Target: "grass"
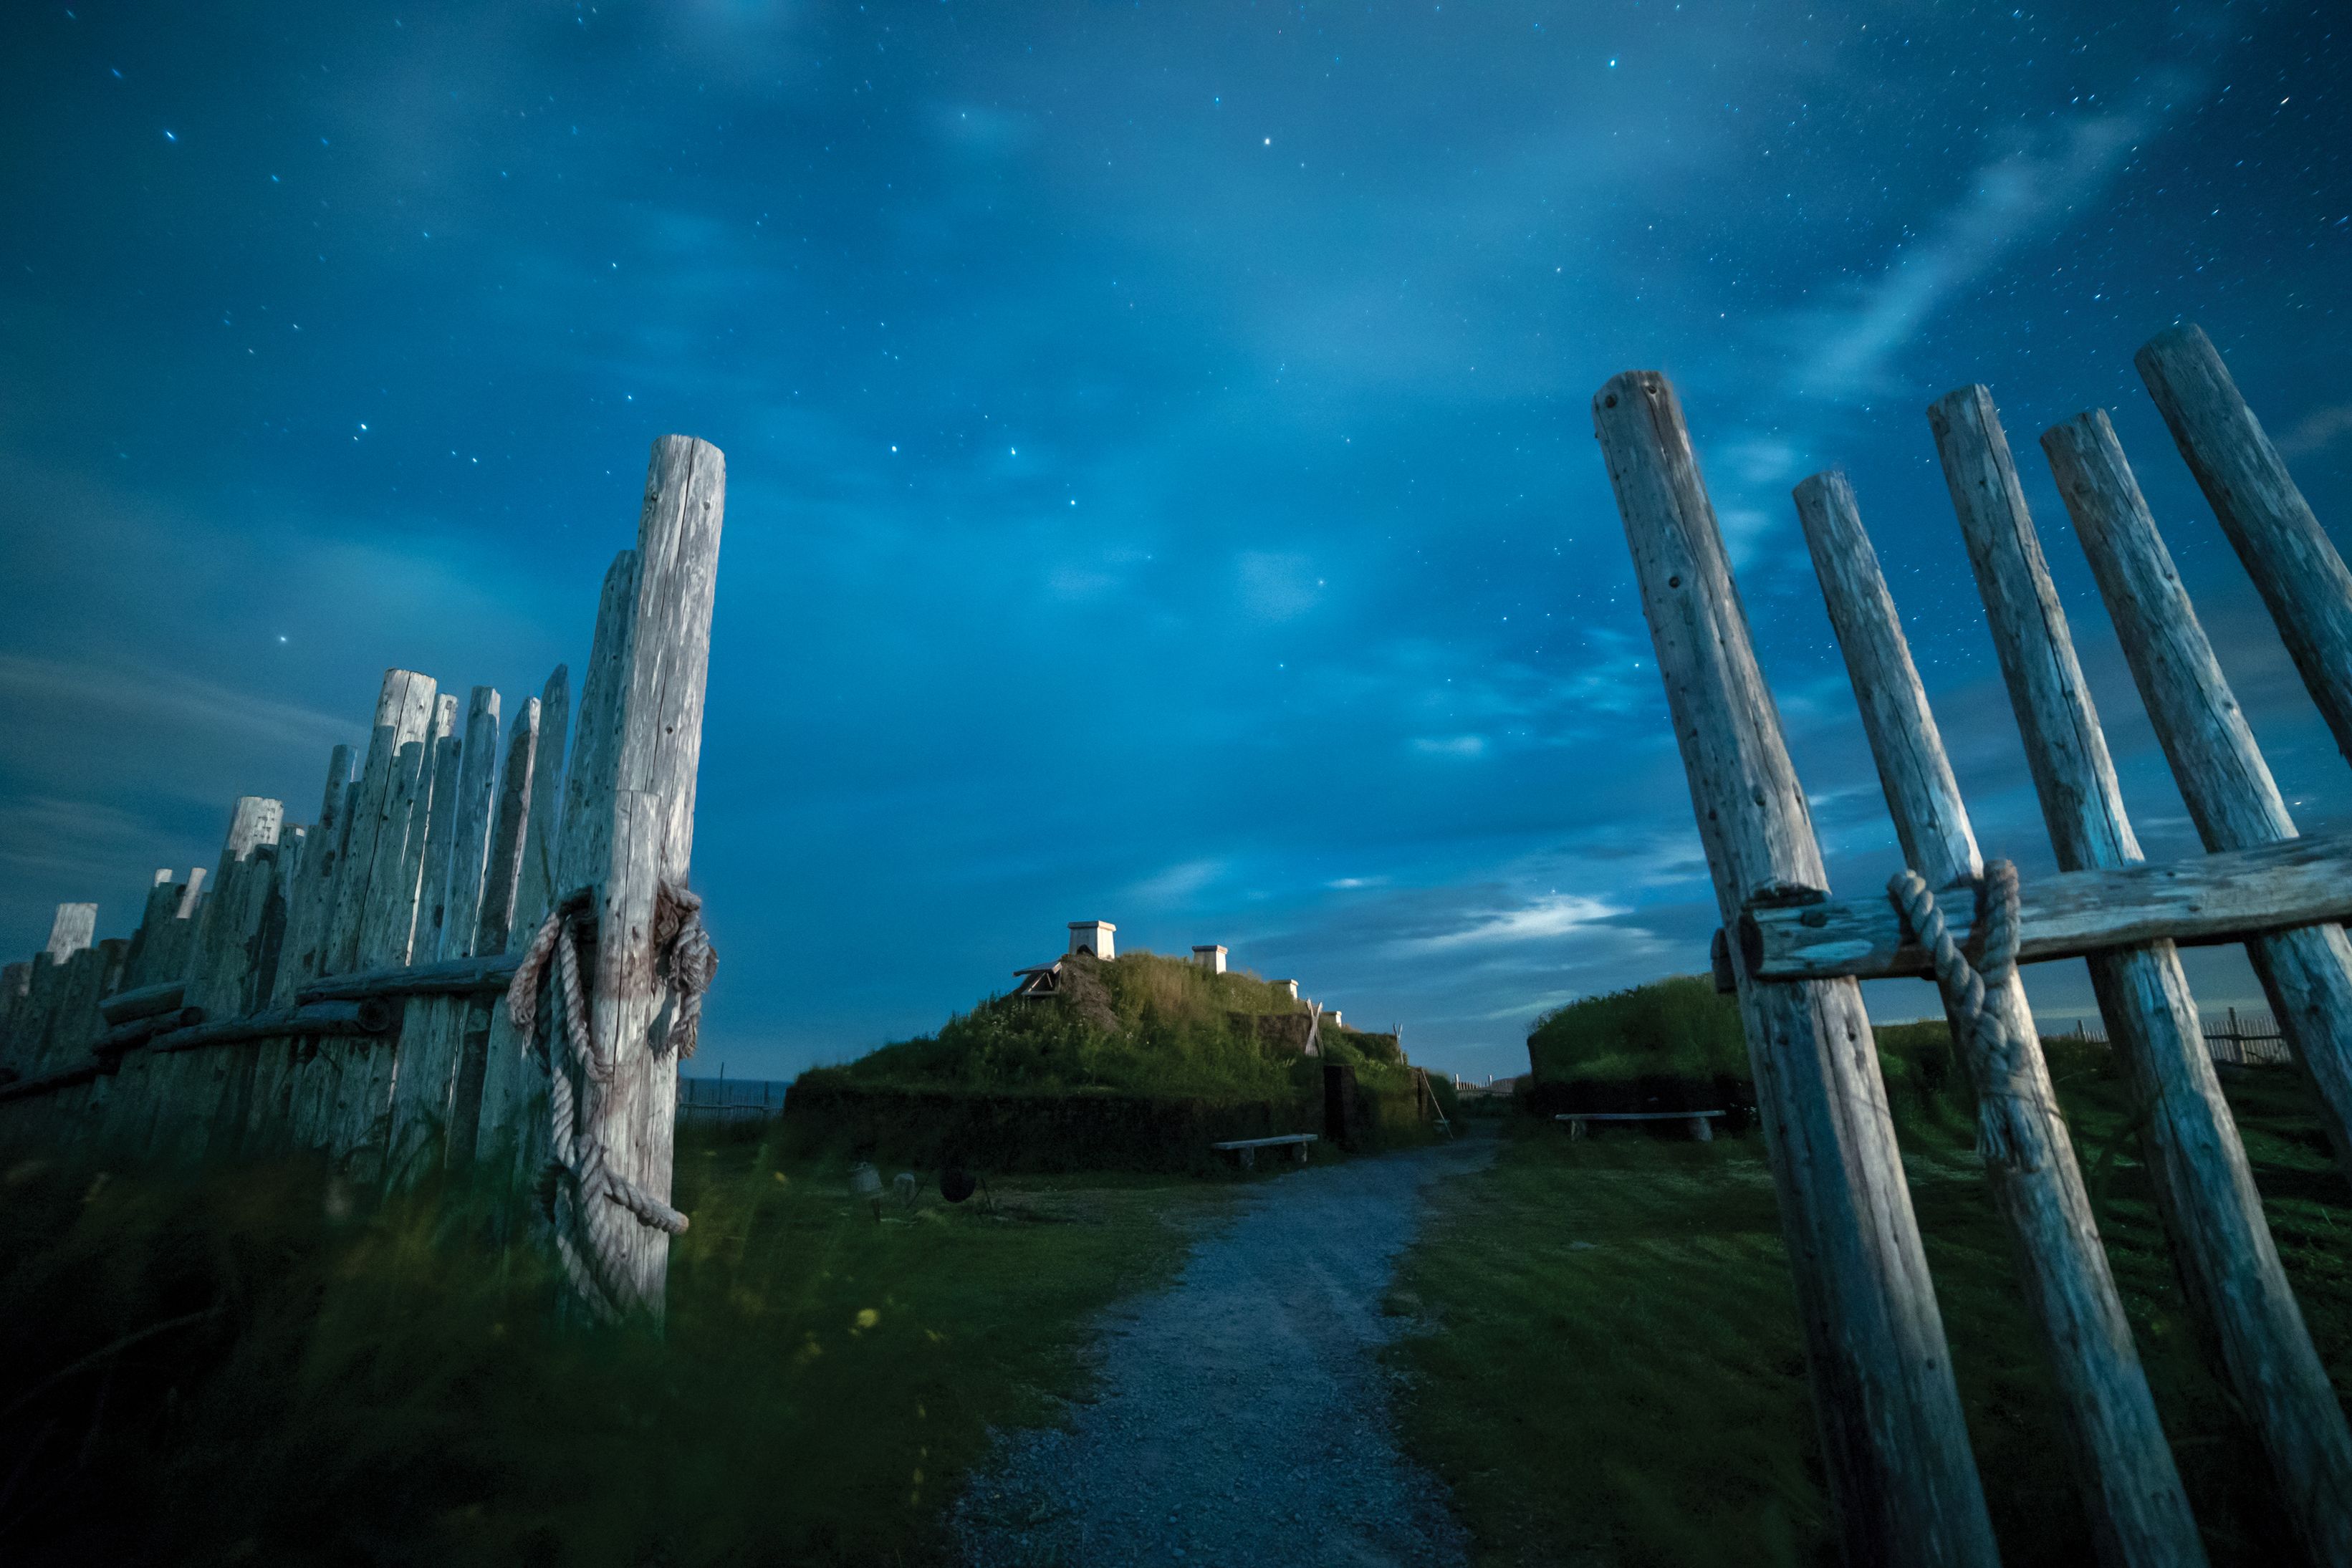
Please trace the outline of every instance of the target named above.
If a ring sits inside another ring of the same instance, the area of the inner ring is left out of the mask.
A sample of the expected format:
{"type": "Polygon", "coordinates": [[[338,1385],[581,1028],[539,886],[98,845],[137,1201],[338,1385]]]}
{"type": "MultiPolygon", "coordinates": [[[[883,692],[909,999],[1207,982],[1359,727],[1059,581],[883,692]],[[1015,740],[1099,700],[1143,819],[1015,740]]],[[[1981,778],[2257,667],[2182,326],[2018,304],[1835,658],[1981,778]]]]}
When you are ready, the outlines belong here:
{"type": "MultiPolygon", "coordinates": [[[[1548,1124],[1513,1124],[1494,1169],[1445,1185],[1399,1281],[1423,1301],[1436,1328],[1392,1352],[1408,1376],[1402,1418],[1409,1444],[1454,1487],[1485,1563],[1828,1563],[1835,1558],[1789,1275],[1759,1139],[1698,1145],[1616,1134],[1570,1144],[1548,1124]]],[[[2005,1562],[2013,1566],[2091,1562],[2092,1545],[2063,1459],[2057,1414],[2013,1273],[2008,1235],[1969,1155],[1969,1116],[1957,1085],[1930,1086],[1940,1024],[1911,1039],[1893,1029],[1889,1089],[1969,1426],[2005,1562]]],[[[2298,1561],[2253,1442],[2200,1353],[2129,1131],[2126,1095],[2101,1051],[2051,1041],[2052,1061],[2141,1353],[2216,1568],[2298,1561]]],[[[2226,1080],[2280,1249],[2321,1352],[2341,1389],[2352,1374],[2352,1213],[2299,1078],[2260,1070],[2226,1080]]]]}
{"type": "Polygon", "coordinates": [[[1528,1041],[1534,1077],[1544,1082],[1583,1080],[1622,1081],[1649,1076],[1670,1076],[1702,1082],[1720,1077],[1748,1077],[1745,1040],[1735,998],[1717,994],[1710,979],[1703,977],[1677,977],[1622,991],[1575,1001],[1539,1017],[1528,1041]]]}
{"type": "Polygon", "coordinates": [[[0,1175],[0,1559],[18,1562],[888,1564],[946,1561],[942,1512],[994,1427],[1050,1419],[1053,1397],[1080,1389],[1082,1325],[1108,1301],[1162,1281],[1181,1257],[1186,1222],[1211,1213],[1231,1187],[1140,1177],[996,1181],[997,1209],[924,1202],[879,1224],[834,1171],[780,1163],[771,1144],[701,1134],[680,1148],[677,1191],[694,1225],[674,1246],[667,1341],[640,1331],[584,1334],[555,1324],[549,1280],[530,1254],[481,1242],[478,1211],[427,1195],[365,1213],[314,1167],[285,1166],[181,1180],[107,1177],[28,1160],[0,1175]]]}
{"type": "MultiPolygon", "coordinates": [[[[1311,1060],[1265,1044],[1256,1032],[1255,1019],[1295,1016],[1303,1043],[1305,1006],[1280,987],[1244,971],[1213,972],[1183,959],[1135,949],[1106,962],[1081,956],[1065,960],[1061,995],[1036,999],[998,995],[951,1019],[932,1035],[884,1046],[844,1068],[817,1070],[857,1084],[962,1088],[976,1091],[1106,1091],[1146,1096],[1238,1101],[1319,1093],[1319,1067],[1311,1060]]],[[[1346,1030],[1325,1022],[1320,1035],[1325,1060],[1354,1063],[1364,1082],[1385,1088],[1388,1078],[1403,1076],[1394,1037],[1346,1030]]]]}

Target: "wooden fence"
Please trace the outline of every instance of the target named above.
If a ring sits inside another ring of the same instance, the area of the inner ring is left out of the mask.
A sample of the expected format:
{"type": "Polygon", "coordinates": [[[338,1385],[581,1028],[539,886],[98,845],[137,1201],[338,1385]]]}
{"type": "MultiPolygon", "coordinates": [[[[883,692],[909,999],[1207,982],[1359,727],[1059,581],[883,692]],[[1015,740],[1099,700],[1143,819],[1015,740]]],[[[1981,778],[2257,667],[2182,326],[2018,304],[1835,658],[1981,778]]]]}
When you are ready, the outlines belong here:
{"type": "Polygon", "coordinates": [[[668,1230],[611,1213],[643,1194],[667,1218],[677,1068],[670,1022],[697,1007],[709,971],[677,936],[699,928],[687,883],[724,475],[722,455],[705,443],[671,435],[654,444],[636,548],[619,552],[605,578],[576,720],[566,667],[509,716],[494,688],[473,686],[463,709],[427,675],[387,671],[364,751],[333,747],[316,820],[290,825],[278,800],[239,799],[215,869],[157,873],[132,936],[98,940],[94,904],[62,904],[46,949],[0,974],[0,1141],[68,1146],[97,1160],[209,1161],[316,1150],[353,1182],[397,1187],[453,1166],[522,1193],[556,1191],[541,1232],[565,1258],[573,1287],[600,1315],[661,1309],[668,1230]],[[502,997],[538,936],[544,952],[572,945],[590,1040],[565,1028],[562,977],[541,978],[532,1037],[524,1039],[502,997]]]}
{"type": "MultiPolygon", "coordinates": [[[[2210,853],[2164,866],[2144,863],[1990,393],[1976,385],[1941,398],[1927,414],[2061,873],[2016,888],[2005,865],[1988,874],[1853,490],[1838,472],[1809,477],[1793,495],[1908,868],[1943,903],[1926,910],[1909,889],[1834,900],[1675,392],[1661,374],[1635,371],[1607,382],[1592,404],[1726,925],[1720,944],[1739,998],[1802,1319],[1827,1470],[1849,1563],[1991,1563],[1998,1561],[1857,979],[1937,973],[1979,1100],[1988,1180],[2015,1239],[2021,1281],[2066,1420],[2069,1451],[2106,1563],[2201,1564],[2205,1554],[2152,1403],[2014,969],[1984,950],[1995,926],[2017,932],[2016,961],[2086,956],[2102,1014],[2138,1101],[2158,1208],[2201,1329],[2275,1476],[2284,1506],[2315,1563],[2352,1564],[2352,1436],[2284,1274],[2176,953],[2179,942],[2244,941],[2294,1058],[2315,1084],[2341,1161],[2352,1166],[2352,840],[2299,839],[2103,412],[2067,420],[2042,440],[2147,708],[2210,853]],[[1906,909],[1931,926],[1937,909],[1959,946],[1934,951],[1906,909]]],[[[2352,758],[2352,579],[2201,330],[2166,331],[2137,355],[2139,371],[2347,756],[2352,758]]]]}
{"type": "Polygon", "coordinates": [[[709,1124],[727,1125],[751,1121],[772,1119],[782,1115],[790,1081],[751,1080],[682,1076],[678,1082],[677,1119],[682,1125],[709,1124]]]}
{"type": "MultiPolygon", "coordinates": [[[[2239,1009],[2231,1006],[2221,1017],[2200,1012],[2201,1030],[2210,1058],[2218,1064],[2235,1066],[2294,1066],[2295,1059],[2274,1015],[2264,1009],[2239,1009]]],[[[2078,1019],[2071,1036],[2103,1045],[2111,1043],[2105,1029],[2078,1019]]]]}

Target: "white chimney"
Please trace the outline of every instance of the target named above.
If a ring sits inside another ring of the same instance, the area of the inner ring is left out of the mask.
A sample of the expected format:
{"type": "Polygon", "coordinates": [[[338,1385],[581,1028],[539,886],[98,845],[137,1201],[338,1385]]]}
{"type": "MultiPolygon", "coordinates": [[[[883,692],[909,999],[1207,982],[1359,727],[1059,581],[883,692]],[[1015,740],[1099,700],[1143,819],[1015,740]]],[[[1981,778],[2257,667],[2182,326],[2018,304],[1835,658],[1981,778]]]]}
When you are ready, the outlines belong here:
{"type": "Polygon", "coordinates": [[[1211,945],[1195,945],[1192,949],[1194,961],[1206,968],[1213,974],[1222,974],[1226,972],[1227,949],[1223,946],[1211,945]]]}
{"type": "Polygon", "coordinates": [[[1108,960],[1115,957],[1114,942],[1115,925],[1108,921],[1093,920],[1068,923],[1069,941],[1067,952],[1073,955],[1085,950],[1098,959],[1108,960]]]}
{"type": "Polygon", "coordinates": [[[1334,1028],[1343,1028],[1342,1014],[1339,1009],[1332,1009],[1327,1010],[1326,1016],[1334,1028]]]}
{"type": "Polygon", "coordinates": [[[1285,989],[1290,1000],[1298,1000],[1298,982],[1295,979],[1286,978],[1275,980],[1268,983],[1285,989]]]}

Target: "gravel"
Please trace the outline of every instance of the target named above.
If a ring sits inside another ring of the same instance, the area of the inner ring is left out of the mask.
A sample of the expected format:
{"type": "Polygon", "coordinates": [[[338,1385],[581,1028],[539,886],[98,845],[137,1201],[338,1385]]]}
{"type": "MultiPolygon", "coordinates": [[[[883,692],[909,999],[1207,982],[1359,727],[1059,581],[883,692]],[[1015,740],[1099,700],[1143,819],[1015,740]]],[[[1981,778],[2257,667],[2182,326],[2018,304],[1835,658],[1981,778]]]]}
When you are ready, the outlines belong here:
{"type": "Polygon", "coordinates": [[[998,1434],[995,1453],[958,1502],[952,1522],[965,1559],[976,1568],[1035,1568],[1048,1564],[1456,1564],[1466,1561],[1467,1536],[1450,1513],[1447,1490],[1399,1449],[1390,1418],[1391,1379],[1376,1353],[1404,1323],[1411,1302],[1388,1298],[1397,1257],[1412,1239],[1431,1181],[1485,1165],[1492,1145],[1478,1141],[1305,1170],[1255,1186],[1223,1228],[1198,1242],[1182,1273],[1169,1289],[1115,1309],[1097,1325],[1095,1390],[1062,1427],[998,1434]]]}

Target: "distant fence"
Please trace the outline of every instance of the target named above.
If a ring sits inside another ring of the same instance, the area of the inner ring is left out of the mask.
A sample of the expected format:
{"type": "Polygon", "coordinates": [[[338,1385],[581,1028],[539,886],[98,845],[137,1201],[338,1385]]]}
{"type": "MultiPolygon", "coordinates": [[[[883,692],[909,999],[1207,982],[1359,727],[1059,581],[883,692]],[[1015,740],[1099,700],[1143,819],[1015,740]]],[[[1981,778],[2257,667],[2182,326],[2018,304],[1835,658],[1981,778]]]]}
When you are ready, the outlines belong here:
{"type": "Polygon", "coordinates": [[[677,1119],[681,1125],[731,1124],[744,1121],[771,1119],[782,1114],[790,1081],[751,1080],[682,1076],[677,1082],[677,1119]]]}
{"type": "MultiPolygon", "coordinates": [[[[2294,1061],[2289,1045],[2273,1014],[2265,1009],[2241,1010],[2230,1007],[2220,1016],[2200,1010],[2200,1017],[2207,1052],[2216,1063],[2242,1066],[2291,1066],[2294,1061]]],[[[2101,1044],[2109,1044],[2104,1024],[2093,1025],[2079,1019],[2070,1037],[2101,1044]]]]}

